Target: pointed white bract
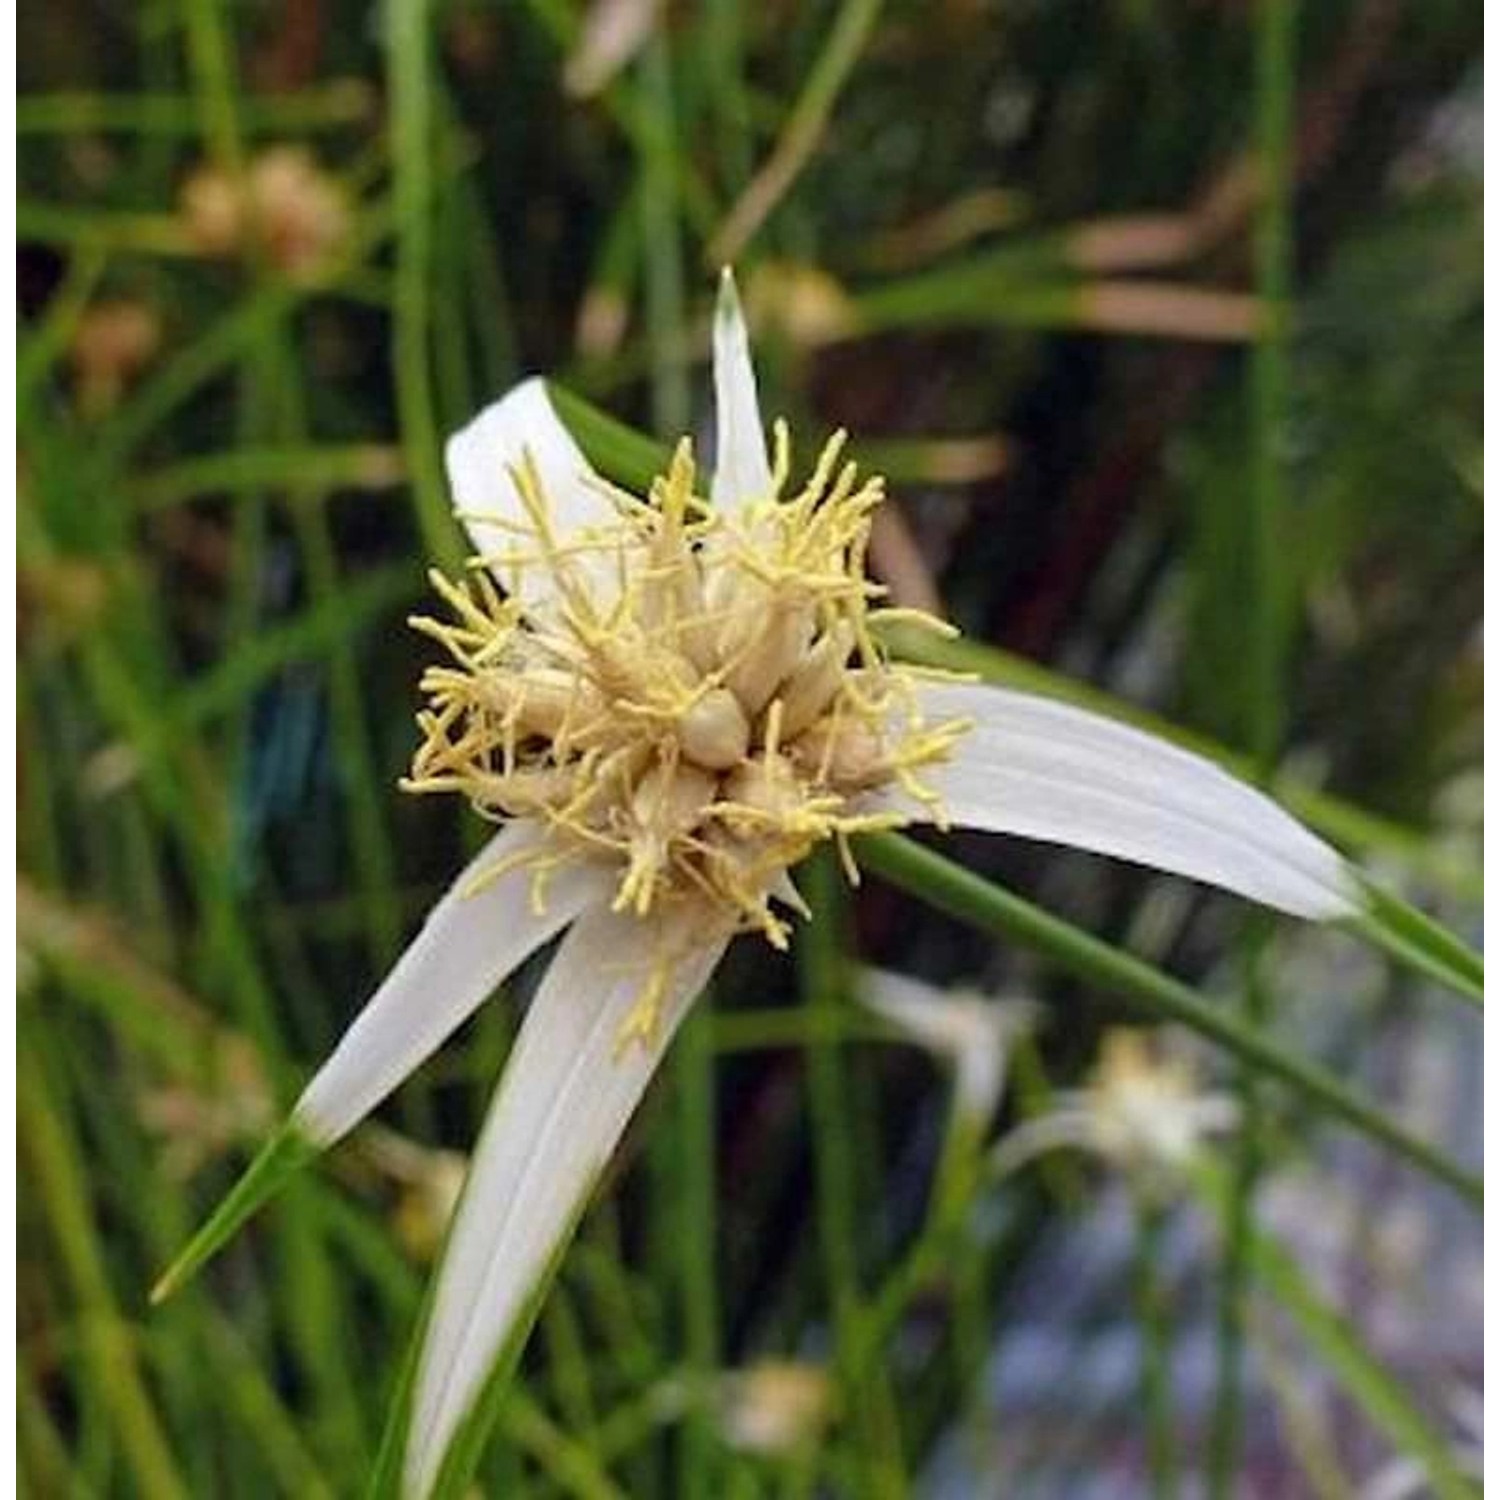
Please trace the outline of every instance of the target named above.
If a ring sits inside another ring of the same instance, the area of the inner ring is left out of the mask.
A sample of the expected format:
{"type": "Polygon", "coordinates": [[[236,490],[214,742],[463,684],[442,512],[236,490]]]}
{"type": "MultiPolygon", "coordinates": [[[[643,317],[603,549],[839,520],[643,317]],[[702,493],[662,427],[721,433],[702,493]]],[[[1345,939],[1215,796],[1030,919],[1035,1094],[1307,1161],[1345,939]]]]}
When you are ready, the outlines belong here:
{"type": "Polygon", "coordinates": [[[588,906],[602,899],[608,888],[599,871],[584,866],[561,870],[548,884],[545,911],[533,910],[530,873],[518,868],[480,885],[484,873],[539,841],[542,833],[534,824],[514,823],[491,839],[428,916],[423,927],[300,1097],[293,1114],[294,1123],[314,1144],[330,1145],[353,1127],[445,1040],[511,971],[588,906]]]}
{"type": "MultiPolygon", "coordinates": [[[[1360,908],[1355,881],[1341,857],[1266,797],[1205,759],[1119,722],[1049,699],[985,685],[933,684],[923,689],[923,705],[932,718],[968,717],[975,727],[958,742],[951,760],[926,774],[952,824],[1078,847],[1199,880],[1298,916],[1323,920],[1350,916],[1360,908]]],[[[898,793],[886,795],[885,804],[913,813],[911,801],[898,793]]]]}
{"type": "Polygon", "coordinates": [[[713,342],[713,366],[717,427],[715,467],[710,496],[716,507],[730,510],[745,502],[763,500],[771,494],[772,478],[747,333],[732,273],[727,267],[723,272],[714,321],[713,342]]]}
{"type": "MultiPolygon", "coordinates": [[[[480,558],[490,560],[498,582],[528,606],[544,605],[552,598],[553,582],[546,569],[509,566],[494,561],[516,550],[529,528],[514,473],[529,459],[546,496],[550,517],[562,540],[587,528],[608,525],[615,516],[604,486],[557,415],[543,379],[534,376],[520,383],[450,438],[444,452],[453,502],[480,558]]],[[[598,559],[583,559],[585,567],[598,559]]]]}
{"type": "Polygon", "coordinates": [[[669,925],[597,909],[580,918],[565,938],[531,1006],[490,1111],[446,1250],[417,1377],[406,1463],[407,1494],[423,1497],[437,1477],[447,1447],[484,1386],[490,1369],[606,1163],[679,1024],[716,965],[728,940],[687,921],[669,925]],[[650,974],[663,953],[680,953],[650,1040],[627,1038],[625,1029],[650,974]]]}

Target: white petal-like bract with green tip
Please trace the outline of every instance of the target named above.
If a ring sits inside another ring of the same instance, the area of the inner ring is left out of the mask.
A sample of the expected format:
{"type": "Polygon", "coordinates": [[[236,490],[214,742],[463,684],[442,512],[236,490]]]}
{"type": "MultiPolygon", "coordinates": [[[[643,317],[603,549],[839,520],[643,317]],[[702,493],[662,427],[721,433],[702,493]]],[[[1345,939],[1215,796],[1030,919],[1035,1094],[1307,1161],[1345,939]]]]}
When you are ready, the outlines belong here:
{"type": "MultiPolygon", "coordinates": [[[[966,718],[975,726],[956,743],[951,760],[924,773],[952,824],[1076,847],[1196,879],[1303,918],[1326,920],[1354,915],[1361,907],[1356,884],[1343,858],[1265,796],[1203,758],[1142,731],[1058,701],[986,685],[934,684],[923,688],[923,706],[934,719],[966,718]]],[[[889,804],[911,813],[911,800],[897,793],[884,796],[889,804]]]]}
{"type": "Polygon", "coordinates": [[[547,884],[545,910],[539,914],[533,907],[531,872],[517,868],[486,882],[483,875],[541,840],[538,826],[518,821],[493,837],[429,914],[425,924],[300,1097],[292,1119],[310,1141],[327,1147],[348,1131],[427,1058],[522,961],[590,905],[605,898],[609,886],[598,870],[586,866],[560,870],[547,884]]]}
{"type": "Polygon", "coordinates": [[[729,939],[694,921],[672,923],[595,910],[581,917],[564,939],[529,1009],[489,1113],[445,1252],[419,1366],[406,1451],[406,1493],[415,1498],[429,1493],[447,1448],[484,1387],[492,1365],[585,1203],[680,1022],[712,973],[729,939]],[[664,955],[680,955],[670,969],[655,1026],[648,1039],[627,1032],[643,991],[664,955]]]}

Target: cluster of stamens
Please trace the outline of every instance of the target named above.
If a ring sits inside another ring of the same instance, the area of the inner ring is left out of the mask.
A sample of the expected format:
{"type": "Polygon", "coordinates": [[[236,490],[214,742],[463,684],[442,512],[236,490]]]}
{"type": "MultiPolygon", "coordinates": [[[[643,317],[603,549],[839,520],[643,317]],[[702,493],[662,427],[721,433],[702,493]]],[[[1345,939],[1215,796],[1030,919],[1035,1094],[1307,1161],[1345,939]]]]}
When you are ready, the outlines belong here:
{"type": "Polygon", "coordinates": [[[871,631],[881,617],[914,613],[875,607],[883,591],[864,576],[871,514],[882,498],[882,483],[840,463],[844,434],[834,435],[799,494],[781,499],[789,465],[786,431],[778,424],[772,494],[737,508],[717,510],[695,492],[696,470],[687,438],[644,499],[599,482],[607,523],[562,533],[530,455],[512,472],[523,510],[520,521],[478,517],[513,540],[498,554],[475,558],[463,583],[432,575],[454,618],[412,622],[443,645],[451,661],[428,669],[420,684],[428,699],[408,790],[461,792],[487,818],[532,820],[546,832],[517,859],[533,871],[533,900],[543,904],[548,874],[572,861],[602,862],[617,876],[613,909],[640,915],[698,902],[710,922],[786,944],[789,930],[769,901],[799,904],[785,872],[824,840],[835,839],[852,874],[849,835],[906,821],[897,813],[862,809],[871,791],[895,781],[940,820],[941,810],[915,773],[946,756],[964,723],[924,723],[914,688],[919,671],[889,663],[871,631]]]}

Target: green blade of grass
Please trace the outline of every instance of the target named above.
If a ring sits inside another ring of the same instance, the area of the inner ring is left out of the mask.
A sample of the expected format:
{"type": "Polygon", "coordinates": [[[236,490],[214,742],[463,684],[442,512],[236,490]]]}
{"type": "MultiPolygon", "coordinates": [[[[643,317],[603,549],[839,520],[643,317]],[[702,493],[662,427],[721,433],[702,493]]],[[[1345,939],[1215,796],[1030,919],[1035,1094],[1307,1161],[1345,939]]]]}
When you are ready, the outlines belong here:
{"type": "Polygon", "coordinates": [[[464,551],[446,493],[439,453],[430,347],[433,171],[431,20],[428,5],[413,0],[390,11],[386,55],[391,104],[391,142],[396,223],[396,270],[393,356],[400,427],[412,483],[413,506],[426,553],[433,562],[453,573],[461,567],[464,551]]]}
{"type": "MultiPolygon", "coordinates": [[[[861,1492],[872,1497],[899,1496],[907,1490],[898,1412],[884,1362],[874,1357],[867,1331],[868,1308],[861,1288],[860,1233],[855,1200],[856,1169],[845,1062],[826,1028],[806,1048],[807,1087],[813,1138],[814,1187],[825,1290],[830,1304],[837,1365],[844,1396],[855,1422],[861,1492]]],[[[797,946],[799,988],[806,1008],[834,1016],[848,1005],[843,955],[842,891],[826,849],[805,866],[804,893],[816,916],[800,931],[797,946]]]]}
{"type": "Polygon", "coordinates": [[[77,1151],[47,1093],[35,1058],[17,1070],[19,1119],[24,1147],[33,1167],[30,1179],[51,1229],[63,1267],[77,1299],[86,1356],[94,1370],[97,1387],[104,1395],[126,1464],[141,1494],[171,1500],[189,1493],[177,1469],[150,1394],[143,1382],[133,1335],[120,1316],[109,1287],[100,1241],[90,1218],[82,1166],[77,1151]]]}
{"type": "MultiPolygon", "coordinates": [[[[85,90],[24,94],[16,100],[15,127],[18,135],[111,133],[168,137],[194,135],[202,129],[196,101],[183,94],[146,92],[110,94],[85,90]]],[[[338,128],[370,121],[374,112],[375,94],[362,80],[347,77],[289,93],[243,99],[240,121],[245,129],[266,133],[298,132],[338,128]]]]}
{"type": "Polygon", "coordinates": [[[1484,1000],[1484,968],[1482,958],[1448,930],[1396,895],[1365,881],[1364,890],[1371,907],[1368,914],[1351,924],[1357,932],[1398,960],[1451,989],[1481,1008],[1484,1000]]]}
{"type": "Polygon", "coordinates": [[[239,1228],[304,1166],[319,1154],[319,1148],[289,1122],[267,1141],[234,1186],[152,1287],[149,1300],[156,1305],[170,1297],[230,1240],[239,1228]]]}
{"type": "MultiPolygon", "coordinates": [[[[1391,1374],[1387,1361],[1368,1347],[1355,1326],[1322,1299],[1288,1251],[1265,1231],[1254,1229],[1247,1237],[1247,1268],[1266,1293],[1290,1318],[1346,1393],[1399,1450],[1417,1459],[1439,1500],[1470,1500],[1479,1492],[1455,1468],[1450,1445],[1391,1374]]],[[[1206,1164],[1193,1177],[1194,1191],[1222,1223],[1230,1213],[1230,1181],[1224,1172],[1206,1164]]]]}
{"type": "Polygon", "coordinates": [[[405,466],[399,449],[383,443],[365,443],[340,446],[312,443],[271,447],[247,446],[183,460],[129,479],[123,490],[138,511],[153,512],[220,493],[236,493],[257,488],[298,485],[313,489],[385,490],[399,485],[405,477],[405,466]]]}
{"type": "Polygon", "coordinates": [[[733,263],[775,208],[811,159],[823,137],[833,105],[863,51],[881,9],[881,0],[843,0],[769,158],[759,169],[711,240],[705,257],[711,268],[733,263]]]}

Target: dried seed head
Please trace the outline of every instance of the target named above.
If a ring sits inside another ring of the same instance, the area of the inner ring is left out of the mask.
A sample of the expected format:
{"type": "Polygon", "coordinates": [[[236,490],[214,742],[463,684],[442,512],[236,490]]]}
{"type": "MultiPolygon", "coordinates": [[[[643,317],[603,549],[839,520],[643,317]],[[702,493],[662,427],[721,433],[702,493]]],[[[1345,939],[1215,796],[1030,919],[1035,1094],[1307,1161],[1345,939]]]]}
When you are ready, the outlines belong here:
{"type": "Polygon", "coordinates": [[[483,814],[534,817],[551,832],[534,861],[539,878],[568,860],[602,863],[619,873],[614,907],[644,916],[665,905],[697,903],[710,921],[786,943],[787,927],[769,908],[787,892],[786,871],[821,842],[902,820],[865,810],[865,794],[896,779],[913,795],[929,798],[914,773],[945,756],[964,725],[923,723],[909,670],[889,664],[869,633],[869,607],[880,592],[863,573],[870,517],[883,491],[841,462],[842,435],[828,444],[805,487],[787,499],[778,492],[729,512],[713,509],[695,492],[696,470],[686,440],[645,500],[614,490],[615,520],[561,536],[539,472],[529,457],[513,473],[521,514],[503,521],[504,549],[477,562],[463,586],[434,577],[455,618],[413,622],[443,646],[451,661],[424,674],[423,742],[414,760],[410,790],[463,792],[483,814]]]}
{"type": "Polygon", "coordinates": [[[240,182],[214,164],[198,168],[183,184],[179,200],[180,217],[193,243],[206,255],[225,256],[246,250],[258,240],[269,263],[296,282],[315,281],[337,257],[353,227],[352,213],[343,188],[301,146],[271,146],[251,160],[240,182]]]}

